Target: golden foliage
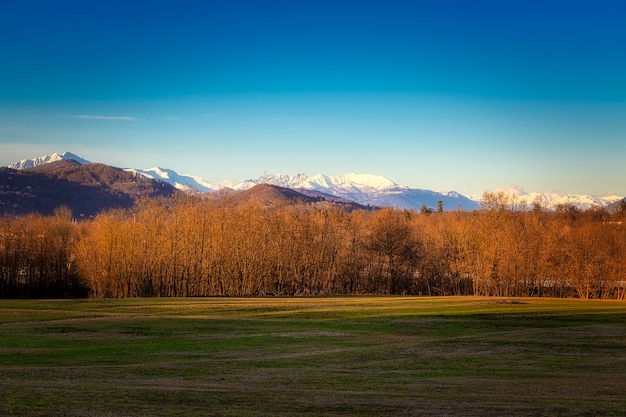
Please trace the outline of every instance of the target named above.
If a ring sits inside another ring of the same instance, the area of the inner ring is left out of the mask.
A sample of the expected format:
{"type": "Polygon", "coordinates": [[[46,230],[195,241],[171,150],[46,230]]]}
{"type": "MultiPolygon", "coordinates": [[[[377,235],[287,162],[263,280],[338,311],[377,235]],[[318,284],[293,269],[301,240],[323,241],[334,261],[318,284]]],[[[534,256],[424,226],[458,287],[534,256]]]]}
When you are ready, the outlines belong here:
{"type": "Polygon", "coordinates": [[[0,296],[80,295],[85,289],[91,297],[139,297],[377,294],[541,296],[624,299],[626,288],[625,268],[626,230],[618,218],[596,209],[584,212],[564,209],[553,212],[526,209],[500,195],[494,195],[481,211],[422,214],[412,211],[391,209],[346,211],[341,208],[302,203],[263,205],[252,202],[237,205],[227,196],[215,199],[180,197],[176,199],[145,199],[133,209],[104,212],[88,223],[73,223],[69,210],[61,208],[51,217],[36,216],[5,218],[0,222],[0,296]]]}

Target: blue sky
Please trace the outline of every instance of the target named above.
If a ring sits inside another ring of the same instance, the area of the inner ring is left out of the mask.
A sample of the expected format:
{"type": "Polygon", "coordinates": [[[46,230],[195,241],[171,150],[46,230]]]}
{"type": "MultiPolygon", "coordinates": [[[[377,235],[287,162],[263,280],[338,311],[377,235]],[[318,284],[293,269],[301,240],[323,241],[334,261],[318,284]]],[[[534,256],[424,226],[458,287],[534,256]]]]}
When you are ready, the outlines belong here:
{"type": "Polygon", "coordinates": [[[374,173],[412,187],[477,194],[486,190],[515,185],[530,191],[626,195],[626,3],[615,1],[275,1],[52,1],[1,2],[0,14],[0,165],[55,152],[70,151],[91,160],[122,167],[146,168],[158,165],[211,180],[256,178],[265,173],[374,173]]]}

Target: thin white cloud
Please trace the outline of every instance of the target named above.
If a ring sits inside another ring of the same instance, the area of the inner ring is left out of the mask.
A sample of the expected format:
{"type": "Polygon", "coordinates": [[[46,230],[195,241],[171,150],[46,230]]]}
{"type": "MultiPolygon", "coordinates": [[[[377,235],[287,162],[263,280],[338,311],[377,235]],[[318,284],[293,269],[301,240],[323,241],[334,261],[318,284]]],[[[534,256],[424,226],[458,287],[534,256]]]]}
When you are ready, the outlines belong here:
{"type": "Polygon", "coordinates": [[[66,115],[66,117],[79,119],[96,120],[103,120],[126,121],[136,121],[137,119],[138,118],[127,116],[113,116],[91,115],[66,115]]]}
{"type": "Polygon", "coordinates": [[[223,187],[231,188],[240,181],[234,178],[226,178],[219,182],[219,185],[223,187]]]}
{"type": "Polygon", "coordinates": [[[227,114],[215,113],[205,113],[201,115],[202,118],[213,119],[221,119],[231,117],[227,114]]]}
{"type": "Polygon", "coordinates": [[[528,194],[522,185],[510,185],[509,186],[501,188],[495,191],[502,191],[506,193],[507,194],[521,196],[528,194]]]}
{"type": "Polygon", "coordinates": [[[309,117],[270,117],[266,118],[267,123],[268,122],[309,122],[313,121],[313,118],[309,117]]]}

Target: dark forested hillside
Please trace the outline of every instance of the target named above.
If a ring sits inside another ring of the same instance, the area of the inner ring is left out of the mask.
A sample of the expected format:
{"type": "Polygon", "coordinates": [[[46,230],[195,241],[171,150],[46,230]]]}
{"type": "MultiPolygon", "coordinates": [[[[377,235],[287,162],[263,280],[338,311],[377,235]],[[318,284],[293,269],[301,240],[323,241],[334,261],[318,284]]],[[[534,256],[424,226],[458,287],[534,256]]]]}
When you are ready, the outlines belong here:
{"type": "Polygon", "coordinates": [[[30,169],[17,171],[7,168],[0,168],[0,214],[22,215],[32,213],[50,215],[60,206],[68,207],[76,217],[89,217],[108,209],[132,207],[138,199],[148,197],[158,197],[171,196],[177,192],[171,185],[145,178],[108,165],[98,164],[89,164],[83,165],[71,160],[64,160],[30,169]]]}
{"type": "Polygon", "coordinates": [[[319,193],[310,193],[303,190],[296,190],[269,184],[259,184],[247,190],[236,192],[231,194],[230,199],[232,203],[238,205],[250,203],[258,204],[262,206],[289,205],[304,203],[305,204],[314,205],[320,208],[324,207],[329,208],[333,207],[337,208],[341,208],[349,211],[359,209],[369,209],[369,207],[364,206],[355,202],[329,196],[319,193]]]}

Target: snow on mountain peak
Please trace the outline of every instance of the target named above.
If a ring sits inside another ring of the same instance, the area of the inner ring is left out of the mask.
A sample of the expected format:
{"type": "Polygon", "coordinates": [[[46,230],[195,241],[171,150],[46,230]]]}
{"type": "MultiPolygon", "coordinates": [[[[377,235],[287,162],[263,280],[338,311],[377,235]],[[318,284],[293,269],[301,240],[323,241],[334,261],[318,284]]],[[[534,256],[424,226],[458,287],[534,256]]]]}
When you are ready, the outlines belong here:
{"type": "MultiPolygon", "coordinates": [[[[560,205],[571,205],[583,210],[593,207],[604,207],[622,199],[623,197],[612,195],[599,196],[595,195],[579,194],[564,194],[552,192],[527,192],[522,186],[511,186],[502,188],[489,191],[494,193],[502,192],[508,195],[512,195],[519,198],[519,202],[527,206],[531,206],[538,201],[541,205],[549,210],[553,210],[560,205]]],[[[482,195],[480,196],[469,196],[473,200],[479,202],[482,200],[482,195]]]]}
{"type": "Polygon", "coordinates": [[[528,205],[531,205],[534,201],[539,201],[545,206],[551,209],[553,209],[560,205],[572,205],[582,209],[587,209],[598,206],[604,207],[623,198],[618,196],[601,196],[589,195],[567,194],[547,193],[549,192],[539,193],[533,192],[531,193],[526,193],[520,196],[522,200],[528,205]]]}
{"type": "Polygon", "coordinates": [[[59,161],[64,160],[73,160],[81,164],[88,164],[91,162],[84,159],[72,153],[68,152],[61,153],[63,154],[54,153],[51,155],[46,155],[30,159],[25,159],[8,166],[10,169],[20,170],[32,168],[42,165],[59,161]]]}
{"type": "MultiPolygon", "coordinates": [[[[225,181],[220,184],[211,183],[198,176],[180,173],[173,170],[160,167],[143,169],[125,169],[138,175],[168,183],[182,191],[205,193],[221,190],[227,187],[236,190],[245,190],[262,183],[293,189],[309,190],[360,203],[365,205],[392,206],[400,208],[418,208],[424,205],[433,208],[442,201],[446,210],[461,207],[466,210],[478,209],[483,196],[474,196],[466,197],[454,191],[442,192],[414,189],[398,184],[383,176],[368,174],[347,173],[331,176],[320,174],[309,176],[303,173],[289,174],[266,174],[257,179],[252,179],[239,182],[232,180],[225,181]]],[[[518,197],[519,202],[529,206],[538,201],[547,209],[552,210],[561,205],[572,205],[582,209],[599,206],[605,207],[624,198],[620,196],[610,195],[603,196],[528,192],[521,186],[511,186],[491,191],[500,192],[518,197]]],[[[74,160],[81,164],[89,164],[90,162],[70,152],[64,152],[21,161],[8,166],[13,169],[26,169],[62,160],[74,160]]]]}
{"type": "Polygon", "coordinates": [[[363,174],[350,173],[346,174],[338,175],[330,178],[332,183],[345,188],[348,187],[352,187],[356,189],[362,190],[366,189],[380,191],[387,189],[400,187],[401,188],[407,188],[397,184],[385,177],[369,174],[363,174]]]}
{"type": "Polygon", "coordinates": [[[146,169],[135,169],[133,168],[125,169],[125,171],[134,173],[148,178],[162,181],[171,184],[176,188],[183,191],[198,192],[204,193],[216,191],[224,187],[222,187],[211,183],[198,176],[179,173],[173,170],[159,167],[154,167],[146,169]]]}
{"type": "Polygon", "coordinates": [[[62,157],[60,158],[67,160],[73,160],[81,164],[90,164],[91,162],[70,152],[65,152],[59,156],[62,157]]]}
{"type": "Polygon", "coordinates": [[[310,190],[321,191],[335,195],[343,195],[346,193],[367,193],[396,188],[406,188],[384,177],[370,174],[360,174],[352,173],[329,176],[322,174],[311,176],[301,173],[295,174],[266,174],[256,180],[247,180],[237,184],[233,188],[237,190],[241,190],[250,188],[255,185],[263,183],[274,185],[286,188],[298,188],[310,190]]]}

